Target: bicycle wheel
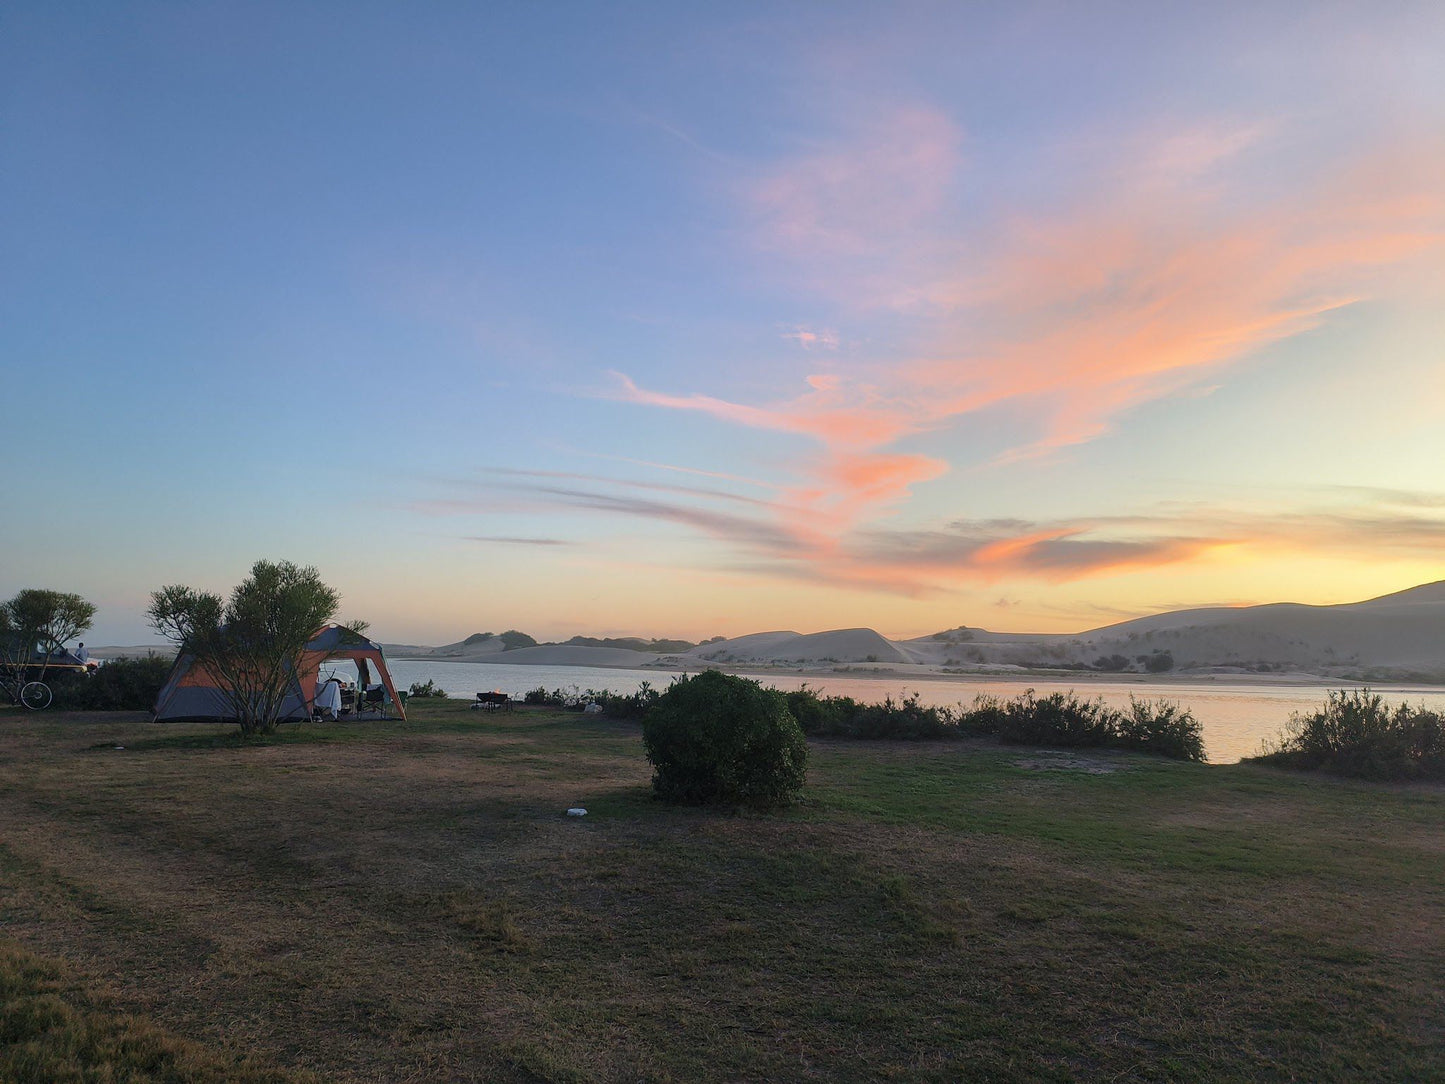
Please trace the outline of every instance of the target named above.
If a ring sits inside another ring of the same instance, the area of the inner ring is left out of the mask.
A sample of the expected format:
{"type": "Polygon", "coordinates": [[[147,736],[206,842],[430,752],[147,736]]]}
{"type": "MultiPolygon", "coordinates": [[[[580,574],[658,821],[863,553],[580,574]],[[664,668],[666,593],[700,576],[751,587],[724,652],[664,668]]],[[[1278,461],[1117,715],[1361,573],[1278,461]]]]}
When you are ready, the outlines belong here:
{"type": "Polygon", "coordinates": [[[21,690],[20,699],[24,706],[31,710],[39,710],[48,706],[52,700],[52,693],[49,687],[42,682],[33,681],[25,684],[21,690]]]}

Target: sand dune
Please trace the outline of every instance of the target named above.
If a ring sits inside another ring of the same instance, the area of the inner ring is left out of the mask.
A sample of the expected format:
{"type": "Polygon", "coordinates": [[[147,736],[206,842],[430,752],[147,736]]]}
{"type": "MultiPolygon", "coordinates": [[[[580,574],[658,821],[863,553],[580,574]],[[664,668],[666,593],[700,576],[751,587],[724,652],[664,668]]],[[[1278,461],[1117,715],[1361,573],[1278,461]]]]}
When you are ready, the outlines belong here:
{"type": "Polygon", "coordinates": [[[565,665],[611,667],[638,667],[658,660],[657,654],[632,651],[628,649],[571,645],[541,645],[532,647],[514,649],[480,661],[490,661],[518,665],[565,665]]]}
{"type": "Polygon", "coordinates": [[[1170,674],[1262,674],[1383,681],[1445,681],[1445,580],[1362,602],[1327,607],[1285,603],[1246,607],[1199,608],[1153,615],[1075,634],[997,633],[965,626],[912,640],[891,641],[869,627],[803,634],[793,631],[761,632],[703,645],[684,653],[665,655],[607,647],[546,645],[506,650],[498,639],[431,649],[386,648],[391,655],[527,665],[573,665],[694,669],[711,665],[828,671],[843,667],[918,673],[1022,673],[1052,670],[1107,672],[1147,672],[1151,657],[1159,665],[1167,652],[1170,674]]]}
{"type": "Polygon", "coordinates": [[[871,629],[857,628],[804,635],[795,633],[766,633],[701,646],[688,653],[688,657],[704,662],[759,662],[808,665],[833,662],[908,663],[914,661],[901,648],[871,629]]]}

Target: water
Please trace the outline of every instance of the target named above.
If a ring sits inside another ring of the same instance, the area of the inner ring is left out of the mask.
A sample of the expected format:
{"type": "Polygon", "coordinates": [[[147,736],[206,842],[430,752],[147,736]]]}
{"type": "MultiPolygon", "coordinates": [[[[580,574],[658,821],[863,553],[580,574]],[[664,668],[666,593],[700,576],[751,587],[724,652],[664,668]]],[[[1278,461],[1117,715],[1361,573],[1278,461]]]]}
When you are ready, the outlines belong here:
{"type": "MultiPolygon", "coordinates": [[[[1316,710],[1325,700],[1327,687],[1248,684],[1217,681],[1124,684],[1038,680],[961,680],[770,673],[760,677],[762,683],[788,692],[805,685],[825,695],[842,695],[872,703],[916,692],[921,703],[932,706],[970,704],[981,693],[1010,699],[1031,688],[1041,695],[1073,689],[1086,698],[1100,697],[1111,706],[1126,707],[1131,696],[1142,699],[1167,699],[1190,709],[1202,725],[1208,757],[1212,763],[1233,763],[1259,752],[1262,741],[1276,739],[1292,713],[1316,710]]],[[[605,690],[624,695],[636,692],[643,681],[662,691],[674,676],[668,671],[566,666],[535,666],[401,659],[387,662],[398,689],[406,690],[413,683],[431,680],[454,698],[471,700],[478,691],[500,690],[520,699],[523,693],[540,686],[549,689],[605,690]]],[[[1390,704],[1404,700],[1445,712],[1445,690],[1398,687],[1375,687],[1390,704]]],[[[349,663],[335,666],[343,677],[349,663]]]]}

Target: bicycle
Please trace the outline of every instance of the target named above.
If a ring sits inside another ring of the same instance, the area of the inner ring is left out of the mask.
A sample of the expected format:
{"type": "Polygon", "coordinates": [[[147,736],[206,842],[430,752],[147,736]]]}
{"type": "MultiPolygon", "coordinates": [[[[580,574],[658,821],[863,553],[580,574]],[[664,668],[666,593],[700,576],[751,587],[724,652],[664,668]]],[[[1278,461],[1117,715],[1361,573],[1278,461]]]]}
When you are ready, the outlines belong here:
{"type": "Polygon", "coordinates": [[[49,706],[53,699],[53,694],[50,688],[45,682],[38,680],[26,680],[27,672],[25,666],[12,665],[0,665],[0,686],[10,698],[12,703],[21,705],[30,710],[41,710],[49,706]]]}

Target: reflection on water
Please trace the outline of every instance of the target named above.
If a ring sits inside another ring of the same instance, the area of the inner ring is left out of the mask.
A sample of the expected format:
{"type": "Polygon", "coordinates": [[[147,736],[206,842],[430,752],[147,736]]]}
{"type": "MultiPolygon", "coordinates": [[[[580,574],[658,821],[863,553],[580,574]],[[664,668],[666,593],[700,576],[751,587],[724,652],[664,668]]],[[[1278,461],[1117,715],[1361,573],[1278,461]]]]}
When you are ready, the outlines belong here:
{"type": "MultiPolygon", "coordinates": [[[[917,692],[920,702],[934,706],[969,704],[980,693],[1012,698],[1033,687],[1039,694],[1074,689],[1087,698],[1100,697],[1112,706],[1127,706],[1129,697],[1172,700],[1190,709],[1201,722],[1210,762],[1231,763],[1258,752],[1262,741],[1275,738],[1294,712],[1312,711],[1325,701],[1326,687],[1273,686],[1220,682],[1141,684],[1070,683],[1044,680],[953,681],[932,679],[912,681],[902,677],[869,677],[780,673],[761,677],[763,683],[789,692],[805,684],[826,695],[843,695],[870,702],[917,692]]],[[[529,666],[420,660],[387,661],[399,689],[430,680],[456,698],[472,699],[478,691],[500,690],[516,697],[540,686],[550,689],[606,690],[624,695],[635,692],[643,681],[664,690],[673,675],[666,671],[564,666],[529,666]]],[[[1389,703],[1403,700],[1445,711],[1445,691],[1378,687],[1389,703]]],[[[345,674],[350,664],[336,664],[338,674],[345,674]]]]}

